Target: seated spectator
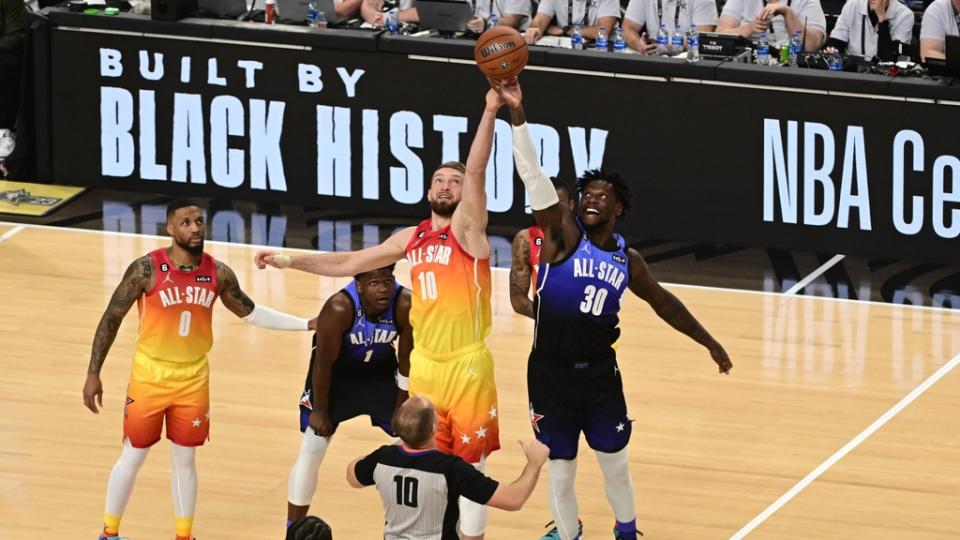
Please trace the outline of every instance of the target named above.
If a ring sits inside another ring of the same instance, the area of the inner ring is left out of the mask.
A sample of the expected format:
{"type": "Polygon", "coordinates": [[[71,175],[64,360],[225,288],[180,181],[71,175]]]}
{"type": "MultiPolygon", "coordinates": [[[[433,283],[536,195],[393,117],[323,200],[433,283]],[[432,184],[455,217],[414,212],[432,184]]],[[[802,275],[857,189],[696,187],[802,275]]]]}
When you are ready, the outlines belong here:
{"type": "Polygon", "coordinates": [[[531,4],[529,0],[472,0],[475,18],[467,23],[467,28],[474,33],[482,33],[485,28],[492,13],[496,14],[498,20],[497,25],[509,26],[522,31],[527,24],[530,16],[531,4]]]}
{"type": "Polygon", "coordinates": [[[819,0],[780,0],[767,3],[762,0],[728,0],[724,6],[719,19],[718,32],[738,34],[756,41],[761,32],[767,32],[770,43],[786,43],[795,32],[800,31],[802,36],[805,30],[804,50],[808,52],[816,51],[823,45],[826,34],[826,19],[819,0]]]}
{"type": "MultiPolygon", "coordinates": [[[[361,0],[362,4],[360,10],[362,19],[369,24],[374,24],[378,15],[384,11],[384,0],[361,0]]],[[[419,23],[419,18],[417,11],[412,5],[412,0],[399,0],[398,5],[398,18],[400,24],[409,23],[419,23]]]]}
{"type": "Polygon", "coordinates": [[[4,160],[12,153],[15,145],[14,130],[19,110],[24,47],[29,27],[29,17],[23,0],[0,0],[0,169],[2,169],[4,160]]]}
{"type": "Polygon", "coordinates": [[[923,15],[920,34],[920,57],[924,61],[930,58],[937,59],[945,59],[945,44],[946,36],[957,36],[960,32],[960,0],[934,0],[926,9],[923,15]]]}
{"type": "Polygon", "coordinates": [[[901,52],[901,45],[910,45],[914,20],[913,12],[897,0],[847,0],[831,33],[827,45],[827,52],[838,52],[854,55],[876,57],[885,61],[895,61],[901,52]]]}
{"type": "Polygon", "coordinates": [[[535,16],[524,36],[527,44],[534,44],[541,36],[571,36],[573,32],[573,25],[578,23],[582,25],[582,37],[589,39],[596,39],[599,26],[604,26],[610,38],[615,23],[620,14],[619,4],[617,0],[542,0],[535,16]],[[572,18],[568,12],[572,6],[573,14],[572,18]]]}
{"type": "Polygon", "coordinates": [[[714,32],[718,21],[718,13],[715,0],[644,0],[630,0],[624,16],[623,27],[628,47],[638,51],[648,53],[656,53],[656,38],[661,22],[666,24],[667,32],[671,35],[678,26],[685,32],[691,24],[695,24],[700,32],[714,32]]]}

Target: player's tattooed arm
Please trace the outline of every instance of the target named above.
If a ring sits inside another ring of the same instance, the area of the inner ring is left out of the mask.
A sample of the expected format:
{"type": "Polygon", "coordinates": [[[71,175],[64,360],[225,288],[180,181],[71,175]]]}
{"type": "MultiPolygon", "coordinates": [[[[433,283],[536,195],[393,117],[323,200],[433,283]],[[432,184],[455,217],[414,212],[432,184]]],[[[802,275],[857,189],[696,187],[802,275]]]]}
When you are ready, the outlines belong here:
{"type": "Polygon", "coordinates": [[[91,356],[88,368],[88,374],[99,375],[108,352],[115,338],[123,319],[131,307],[144,291],[149,290],[152,281],[153,267],[150,256],[143,256],[129,265],[121,281],[115,290],[99,322],[93,342],[91,356]]]}
{"type": "Polygon", "coordinates": [[[630,276],[629,288],[635,294],[650,304],[659,317],[676,329],[707,348],[721,373],[728,373],[732,367],[732,363],[724,349],[697,320],[677,297],[662,287],[653,276],[640,253],[631,247],[627,252],[629,260],[630,276]]]}
{"type": "Polygon", "coordinates": [[[529,296],[531,281],[531,269],[529,265],[530,255],[529,229],[523,229],[516,234],[512,244],[512,263],[509,275],[510,289],[510,298],[513,309],[516,313],[534,319],[533,303],[529,296]]]}
{"type": "Polygon", "coordinates": [[[218,260],[216,264],[217,277],[217,281],[220,297],[225,307],[236,315],[242,318],[248,316],[254,310],[255,304],[241,289],[237,278],[233,270],[223,263],[218,260]]]}

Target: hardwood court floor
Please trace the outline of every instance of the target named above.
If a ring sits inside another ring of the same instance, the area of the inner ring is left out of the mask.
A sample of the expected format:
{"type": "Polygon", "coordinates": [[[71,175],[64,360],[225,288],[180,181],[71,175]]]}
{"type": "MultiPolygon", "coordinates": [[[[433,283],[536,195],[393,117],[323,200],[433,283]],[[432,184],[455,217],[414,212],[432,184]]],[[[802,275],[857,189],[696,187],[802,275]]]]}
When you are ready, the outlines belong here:
{"type": "MultiPolygon", "coordinates": [[[[727,348],[736,366],[731,377],[719,376],[705,351],[661,322],[644,303],[631,296],[624,301],[620,355],[634,431],[630,452],[640,527],[649,539],[711,539],[731,536],[960,351],[960,312],[683,287],[670,287],[727,348]]],[[[106,479],[120,449],[121,412],[136,331],[136,318],[132,312],[122,327],[104,369],[104,411],[98,417],[83,408],[80,395],[95,327],[109,296],[129,261],[170,240],[29,227],[0,244],[0,539],[95,539],[102,516],[106,479]]],[[[220,306],[214,318],[215,346],[211,353],[213,440],[198,452],[200,492],[194,533],[202,540],[282,539],[288,472],[298,448],[297,401],[306,370],[310,334],[270,332],[245,325],[220,306]]],[[[952,371],[754,530],[750,538],[960,538],[960,373],[952,371]]],[[[503,449],[489,460],[488,472],[506,482],[518,475],[523,460],[515,440],[531,438],[525,387],[525,365],[533,323],[511,313],[506,272],[494,271],[494,330],[488,341],[496,359],[503,449]]],[[[390,440],[360,419],[342,425],[321,468],[319,489],[312,511],[330,521],[337,539],[379,539],[383,516],[375,490],[351,490],[343,479],[346,462],[390,440]]],[[[303,316],[313,314],[345,281],[298,273],[254,270],[251,247],[208,243],[208,251],[231,266],[254,301],[303,316]]],[[[121,530],[135,540],[172,538],[169,449],[165,440],[156,446],[141,472],[121,530]]],[[[583,446],[577,483],[587,539],[609,538],[613,519],[603,493],[602,479],[590,451],[583,446]]],[[[549,518],[546,474],[526,508],[516,514],[491,510],[488,539],[537,539],[549,518]]],[[[403,264],[397,270],[403,283],[410,282],[403,264]]]]}

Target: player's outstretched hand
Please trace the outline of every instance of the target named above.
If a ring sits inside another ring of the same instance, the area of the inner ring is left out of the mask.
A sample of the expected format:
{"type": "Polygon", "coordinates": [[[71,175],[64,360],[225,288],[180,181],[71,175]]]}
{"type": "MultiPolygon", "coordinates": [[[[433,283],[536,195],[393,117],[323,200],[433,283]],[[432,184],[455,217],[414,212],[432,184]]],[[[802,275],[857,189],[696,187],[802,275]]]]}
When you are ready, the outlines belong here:
{"type": "Polygon", "coordinates": [[[498,93],[503,103],[512,109],[520,108],[522,101],[522,93],[518,78],[515,76],[510,78],[501,80],[495,80],[489,79],[491,85],[498,93]]]}
{"type": "Polygon", "coordinates": [[[99,414],[98,405],[102,409],[102,398],[103,392],[102,387],[102,383],[99,376],[92,373],[88,374],[82,391],[84,403],[84,405],[94,413],[99,414]]]}
{"type": "Polygon", "coordinates": [[[709,350],[712,358],[717,365],[721,374],[729,374],[729,373],[733,366],[732,362],[724,348],[721,345],[717,344],[709,350]]]}
{"type": "Polygon", "coordinates": [[[259,250],[254,257],[254,262],[258,269],[264,269],[268,266],[280,269],[288,268],[292,262],[290,256],[279,254],[278,252],[271,250],[259,250]]]}
{"type": "Polygon", "coordinates": [[[529,443],[525,445],[522,441],[518,441],[525,455],[528,462],[538,468],[543,466],[549,458],[550,451],[548,447],[535,438],[529,443]]]}

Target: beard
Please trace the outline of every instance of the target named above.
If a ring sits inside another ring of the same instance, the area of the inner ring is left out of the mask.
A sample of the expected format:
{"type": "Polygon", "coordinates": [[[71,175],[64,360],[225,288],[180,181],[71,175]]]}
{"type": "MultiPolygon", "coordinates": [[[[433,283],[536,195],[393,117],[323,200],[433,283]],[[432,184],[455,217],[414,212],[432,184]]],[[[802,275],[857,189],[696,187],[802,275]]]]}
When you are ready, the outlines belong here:
{"type": "Polygon", "coordinates": [[[196,247],[189,244],[189,240],[185,243],[174,237],[174,242],[180,247],[192,255],[199,255],[203,253],[204,246],[204,242],[201,237],[200,242],[196,247]]]}
{"type": "Polygon", "coordinates": [[[435,200],[430,202],[430,205],[432,212],[440,216],[447,217],[452,216],[459,202],[451,202],[435,200]]]}

